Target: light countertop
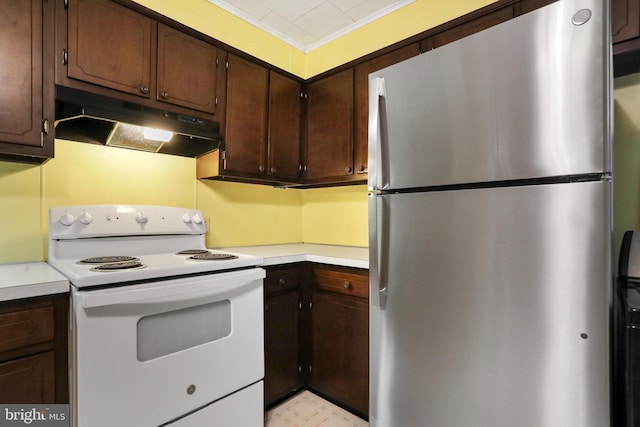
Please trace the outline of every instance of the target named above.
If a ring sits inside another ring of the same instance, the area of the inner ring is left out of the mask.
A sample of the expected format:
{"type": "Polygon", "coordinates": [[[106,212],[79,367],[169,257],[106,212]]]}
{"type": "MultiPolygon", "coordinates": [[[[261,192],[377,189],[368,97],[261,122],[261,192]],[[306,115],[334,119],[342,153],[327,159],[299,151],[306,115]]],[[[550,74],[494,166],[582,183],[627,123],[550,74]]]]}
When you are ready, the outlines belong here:
{"type": "Polygon", "coordinates": [[[67,292],[69,291],[69,284],[68,280],[45,262],[27,262],[29,263],[0,264],[0,301],[4,301],[67,292]]]}
{"type": "Polygon", "coordinates": [[[271,266],[275,265],[306,261],[367,269],[369,266],[368,258],[369,254],[367,247],[358,247],[301,243],[295,244],[286,244],[217,248],[215,248],[220,250],[256,256],[263,258],[263,266],[271,266]]]}
{"type": "MultiPolygon", "coordinates": [[[[221,250],[260,257],[263,261],[262,266],[271,266],[305,261],[359,268],[369,268],[367,247],[356,247],[298,243],[296,244],[287,244],[216,248],[221,250]]],[[[68,292],[70,286],[68,280],[45,262],[29,262],[25,263],[0,264],[0,301],[5,301],[68,292]]]]}

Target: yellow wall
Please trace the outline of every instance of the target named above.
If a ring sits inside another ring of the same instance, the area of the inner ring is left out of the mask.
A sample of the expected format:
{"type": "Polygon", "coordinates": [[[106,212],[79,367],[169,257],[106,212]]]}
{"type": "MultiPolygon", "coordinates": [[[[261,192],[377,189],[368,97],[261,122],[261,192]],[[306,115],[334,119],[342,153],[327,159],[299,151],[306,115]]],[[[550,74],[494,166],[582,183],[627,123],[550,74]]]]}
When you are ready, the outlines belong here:
{"type": "Polygon", "coordinates": [[[336,244],[354,246],[368,246],[367,209],[367,187],[364,185],[353,186],[302,190],[302,231],[303,241],[307,243],[336,244]]]}
{"type": "Polygon", "coordinates": [[[41,167],[0,162],[0,263],[7,262],[15,262],[35,260],[42,260],[44,255],[41,224],[41,167]]]}
{"type": "Polygon", "coordinates": [[[640,73],[615,79],[615,135],[614,198],[615,252],[619,252],[622,236],[625,230],[640,229],[640,73]]]}
{"type": "Polygon", "coordinates": [[[305,242],[367,246],[367,229],[366,186],[360,186],[309,190],[277,189],[267,186],[214,181],[200,181],[195,179],[195,159],[164,155],[110,147],[56,140],[56,157],[40,167],[0,162],[0,237],[0,263],[46,260],[48,224],[48,211],[51,207],[88,204],[144,204],[173,206],[200,209],[210,225],[206,238],[208,247],[236,246],[305,242]]]}
{"type": "Polygon", "coordinates": [[[493,0],[436,1],[432,0],[417,0],[409,5],[306,54],[263,31],[243,21],[205,0],[185,0],[177,1],[155,0],[134,0],[138,3],[236,48],[301,77],[308,78],[379,49],[441,24],[492,3],[493,0]]]}
{"type": "Polygon", "coordinates": [[[257,245],[302,242],[303,238],[301,229],[302,217],[300,207],[302,190],[278,189],[266,186],[204,180],[197,182],[197,207],[209,221],[210,227],[207,236],[207,246],[214,247],[257,245]]]}

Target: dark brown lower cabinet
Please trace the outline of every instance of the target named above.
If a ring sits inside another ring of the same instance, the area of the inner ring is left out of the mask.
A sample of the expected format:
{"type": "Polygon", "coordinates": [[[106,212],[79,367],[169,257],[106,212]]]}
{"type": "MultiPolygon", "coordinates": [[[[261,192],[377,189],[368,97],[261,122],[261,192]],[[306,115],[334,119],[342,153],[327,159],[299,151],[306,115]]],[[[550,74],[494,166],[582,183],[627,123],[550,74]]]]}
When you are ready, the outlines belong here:
{"type": "Polygon", "coordinates": [[[53,350],[28,357],[21,358],[0,364],[0,391],[1,401],[6,404],[42,404],[55,402],[55,358],[53,350]]]}
{"type": "Polygon", "coordinates": [[[309,386],[358,414],[366,416],[368,412],[369,382],[369,310],[368,300],[369,292],[368,270],[317,264],[309,264],[309,280],[311,285],[310,372],[309,386]]]}
{"type": "Polygon", "coordinates": [[[0,402],[8,404],[60,404],[69,403],[68,380],[68,332],[68,294],[56,295],[0,302],[0,402]]]}
{"type": "Polygon", "coordinates": [[[369,376],[369,361],[368,357],[369,335],[368,270],[313,263],[301,263],[286,266],[268,267],[265,290],[265,408],[270,407],[303,388],[308,388],[337,404],[363,417],[368,416],[369,376]]]}
{"type": "Polygon", "coordinates": [[[301,313],[302,304],[300,288],[300,274],[297,266],[267,268],[267,277],[265,281],[264,328],[265,342],[265,377],[264,388],[265,406],[268,407],[293,393],[304,386],[301,357],[303,349],[301,342],[302,333],[301,322],[302,318],[301,313]]]}
{"type": "Polygon", "coordinates": [[[324,394],[363,414],[368,414],[368,304],[366,299],[321,292],[313,292],[311,339],[311,370],[310,385],[324,394]]]}

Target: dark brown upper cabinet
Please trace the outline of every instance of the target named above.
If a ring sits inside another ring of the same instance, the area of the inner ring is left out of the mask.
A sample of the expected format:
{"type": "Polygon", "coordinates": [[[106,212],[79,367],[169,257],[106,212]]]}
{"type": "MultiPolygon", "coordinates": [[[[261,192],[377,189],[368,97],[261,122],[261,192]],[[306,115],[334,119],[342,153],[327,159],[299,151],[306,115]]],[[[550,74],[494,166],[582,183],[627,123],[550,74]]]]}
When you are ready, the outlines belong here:
{"type": "Polygon", "coordinates": [[[63,56],[57,67],[55,83],[162,109],[169,104],[172,110],[189,114],[193,112],[207,118],[216,114],[218,63],[218,50],[214,45],[168,26],[145,15],[111,0],[68,0],[68,4],[58,6],[60,23],[56,33],[58,47],[63,56]]]}
{"type": "Polygon", "coordinates": [[[227,63],[227,83],[225,133],[225,143],[221,169],[222,175],[252,178],[260,178],[264,176],[267,167],[266,162],[267,111],[269,76],[269,71],[260,65],[229,53],[227,63]]]}
{"type": "Polygon", "coordinates": [[[611,0],[611,25],[612,41],[614,44],[640,37],[640,0],[611,0]]]}
{"type": "Polygon", "coordinates": [[[2,88],[0,92],[0,160],[34,163],[41,163],[49,158],[53,157],[54,88],[52,68],[54,55],[53,39],[44,35],[53,33],[54,17],[53,2],[39,0],[1,0],[2,12],[0,16],[0,53],[3,59],[0,68],[0,84],[2,88]]]}
{"type": "Polygon", "coordinates": [[[412,44],[367,61],[355,67],[355,142],[354,161],[356,174],[366,174],[368,171],[368,104],[369,100],[368,87],[368,76],[369,74],[387,67],[420,54],[420,47],[418,43],[412,44]]]}
{"type": "Polygon", "coordinates": [[[271,70],[269,89],[269,106],[268,117],[269,121],[268,134],[268,148],[267,173],[271,178],[288,182],[297,182],[300,171],[301,126],[302,108],[301,98],[302,90],[302,83],[275,72],[271,70]]]}
{"type": "Polygon", "coordinates": [[[68,50],[66,54],[68,77],[139,96],[149,98],[152,91],[151,71],[152,67],[152,38],[154,22],[149,18],[110,0],[68,0],[68,50]]]}
{"type": "Polygon", "coordinates": [[[354,146],[354,73],[353,67],[313,82],[307,85],[306,138],[303,180],[308,183],[338,180],[354,176],[353,150],[354,146]]]}
{"type": "Polygon", "coordinates": [[[157,100],[214,114],[216,106],[216,63],[217,53],[215,47],[203,41],[161,24],[158,24],[157,100]]]}
{"type": "Polygon", "coordinates": [[[298,81],[233,54],[229,54],[227,62],[226,91],[226,116],[223,128],[225,139],[224,150],[220,153],[210,153],[197,160],[197,178],[229,179],[272,184],[286,184],[297,183],[300,169],[301,100],[302,84],[298,81]],[[219,168],[214,167],[220,161],[219,168]]]}

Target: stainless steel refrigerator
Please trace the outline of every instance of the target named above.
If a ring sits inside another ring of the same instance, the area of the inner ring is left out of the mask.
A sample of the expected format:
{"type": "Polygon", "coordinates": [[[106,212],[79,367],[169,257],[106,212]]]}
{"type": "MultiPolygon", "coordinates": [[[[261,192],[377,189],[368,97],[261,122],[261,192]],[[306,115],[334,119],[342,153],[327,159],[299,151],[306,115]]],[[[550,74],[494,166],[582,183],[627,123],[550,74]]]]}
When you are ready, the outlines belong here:
{"type": "Polygon", "coordinates": [[[370,271],[371,275],[370,425],[376,427],[603,427],[610,426],[610,320],[612,237],[611,71],[608,0],[563,0],[370,75],[369,172],[370,271]]]}

